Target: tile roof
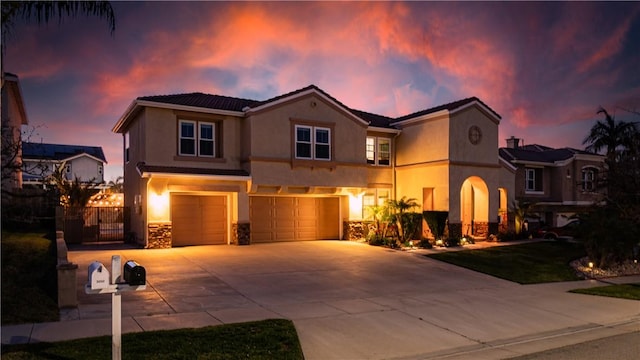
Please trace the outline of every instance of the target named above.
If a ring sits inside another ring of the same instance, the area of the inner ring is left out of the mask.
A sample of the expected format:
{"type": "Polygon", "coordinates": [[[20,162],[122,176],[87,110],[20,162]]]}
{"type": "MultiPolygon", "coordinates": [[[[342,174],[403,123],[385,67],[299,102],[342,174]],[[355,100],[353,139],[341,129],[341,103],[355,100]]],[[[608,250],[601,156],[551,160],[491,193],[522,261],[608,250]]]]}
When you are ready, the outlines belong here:
{"type": "Polygon", "coordinates": [[[254,100],[246,99],[224,96],[207,94],[199,92],[194,92],[192,93],[166,95],[162,95],[138,97],[137,99],[140,100],[179,105],[198,107],[241,112],[243,108],[255,106],[261,102],[254,100]]]}
{"type": "Polygon", "coordinates": [[[143,162],[137,164],[138,170],[142,173],[167,173],[174,174],[197,175],[230,176],[247,176],[251,175],[247,171],[240,169],[214,169],[198,168],[180,167],[168,166],[148,165],[143,162]]]}
{"type": "Polygon", "coordinates": [[[596,155],[586,151],[570,148],[562,148],[556,149],[541,145],[533,144],[535,145],[528,145],[515,148],[499,148],[499,155],[504,159],[510,161],[526,161],[552,164],[557,161],[567,160],[578,154],[596,155]]]}
{"type": "Polygon", "coordinates": [[[247,107],[255,108],[264,105],[311,90],[317,91],[341,106],[354,115],[370,123],[371,126],[388,128],[392,128],[391,124],[397,122],[443,110],[447,110],[452,111],[473,102],[479,102],[488,109],[498,118],[502,117],[476,97],[464,99],[424,110],[400,117],[396,118],[392,118],[384,116],[350,108],[315,85],[312,84],[303,88],[299,89],[262,101],[224,96],[207,94],[199,92],[181,94],[146,96],[136,98],[139,100],[206,108],[241,112],[247,107]]]}
{"type": "Polygon", "coordinates": [[[397,122],[402,121],[421,116],[433,113],[444,110],[452,111],[459,108],[471,103],[475,101],[480,103],[484,106],[489,110],[499,119],[501,119],[501,116],[479,99],[476,97],[472,97],[445,104],[424,110],[422,110],[414,113],[399,117],[394,120],[397,122]]]}
{"type": "Polygon", "coordinates": [[[22,144],[22,158],[31,159],[62,161],[67,159],[84,153],[99,159],[104,162],[107,163],[105,156],[101,147],[97,146],[70,145],[58,144],[36,143],[24,142],[22,144]]]}

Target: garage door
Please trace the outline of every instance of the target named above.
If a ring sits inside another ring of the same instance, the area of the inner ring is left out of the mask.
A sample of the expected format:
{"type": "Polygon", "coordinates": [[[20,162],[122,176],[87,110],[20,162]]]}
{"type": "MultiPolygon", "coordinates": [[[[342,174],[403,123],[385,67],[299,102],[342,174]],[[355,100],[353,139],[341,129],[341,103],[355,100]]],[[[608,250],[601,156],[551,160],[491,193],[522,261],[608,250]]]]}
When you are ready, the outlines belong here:
{"type": "Polygon", "coordinates": [[[339,198],[285,197],[250,197],[251,242],[255,243],[281,241],[292,241],[326,239],[339,239],[339,198]]]}
{"type": "Polygon", "coordinates": [[[227,244],[227,205],[225,196],[171,195],[171,202],[172,232],[172,246],[204,245],[227,244]]]}

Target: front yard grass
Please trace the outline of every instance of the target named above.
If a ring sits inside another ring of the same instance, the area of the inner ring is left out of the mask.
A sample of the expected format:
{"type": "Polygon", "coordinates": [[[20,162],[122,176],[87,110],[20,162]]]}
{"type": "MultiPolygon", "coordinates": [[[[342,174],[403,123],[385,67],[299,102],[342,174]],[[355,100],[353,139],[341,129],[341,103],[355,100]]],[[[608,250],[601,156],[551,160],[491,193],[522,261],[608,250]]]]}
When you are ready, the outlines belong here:
{"type": "Polygon", "coordinates": [[[590,288],[576,289],[569,291],[575,293],[591,295],[604,296],[611,297],[634,300],[640,300],[640,283],[633,284],[624,284],[603,286],[590,288]]]}
{"type": "Polygon", "coordinates": [[[44,232],[40,233],[23,233],[2,231],[1,246],[1,273],[2,277],[1,286],[1,325],[35,322],[57,321],[59,317],[59,312],[57,304],[57,281],[55,243],[51,236],[47,236],[44,232]]]}
{"type": "Polygon", "coordinates": [[[432,258],[483,273],[522,284],[528,284],[579,280],[580,278],[568,263],[586,255],[583,245],[579,243],[548,241],[536,242],[516,245],[500,246],[485,249],[456,251],[425,255],[432,258]]]}
{"type": "MultiPolygon", "coordinates": [[[[305,359],[294,326],[290,320],[273,319],[268,320],[236,324],[228,324],[195,329],[185,329],[122,334],[122,359],[276,359],[305,359]]],[[[98,337],[51,343],[42,343],[2,346],[2,359],[80,359],[111,359],[111,336],[98,337]]]]}

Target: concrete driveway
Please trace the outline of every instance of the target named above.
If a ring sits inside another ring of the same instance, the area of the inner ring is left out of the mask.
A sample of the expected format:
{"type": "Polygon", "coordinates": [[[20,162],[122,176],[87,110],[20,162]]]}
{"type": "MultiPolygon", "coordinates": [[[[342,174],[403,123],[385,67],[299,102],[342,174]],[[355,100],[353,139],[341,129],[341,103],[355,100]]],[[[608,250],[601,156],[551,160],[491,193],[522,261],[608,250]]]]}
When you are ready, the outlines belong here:
{"type": "Polygon", "coordinates": [[[600,285],[594,281],[586,281],[524,286],[426,258],[419,251],[403,252],[347,241],[313,241],[242,246],[204,246],[154,250],[125,249],[69,252],[70,261],[78,264],[79,309],[68,313],[66,321],[33,327],[31,337],[37,341],[110,334],[111,295],[86,295],[83,291],[88,264],[96,259],[110,268],[112,255],[121,255],[123,264],[126,260],[137,260],[147,271],[147,291],[122,294],[123,332],[202,326],[274,318],[285,318],[293,320],[300,338],[306,359],[367,359],[458,358],[491,359],[506,358],[604,337],[640,331],[640,302],[566,293],[568,289],[600,285]]]}

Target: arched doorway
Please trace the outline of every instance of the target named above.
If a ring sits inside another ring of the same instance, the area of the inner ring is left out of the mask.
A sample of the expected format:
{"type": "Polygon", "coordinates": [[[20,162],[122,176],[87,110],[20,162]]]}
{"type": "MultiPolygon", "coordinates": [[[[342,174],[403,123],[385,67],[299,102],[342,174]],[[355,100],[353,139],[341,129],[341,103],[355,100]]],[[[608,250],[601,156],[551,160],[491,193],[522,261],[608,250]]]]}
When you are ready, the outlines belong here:
{"type": "Polygon", "coordinates": [[[479,238],[484,238],[488,235],[489,219],[489,193],[488,188],[483,179],[477,176],[471,176],[464,181],[461,187],[460,194],[460,204],[462,231],[462,236],[471,236],[479,238]]]}

